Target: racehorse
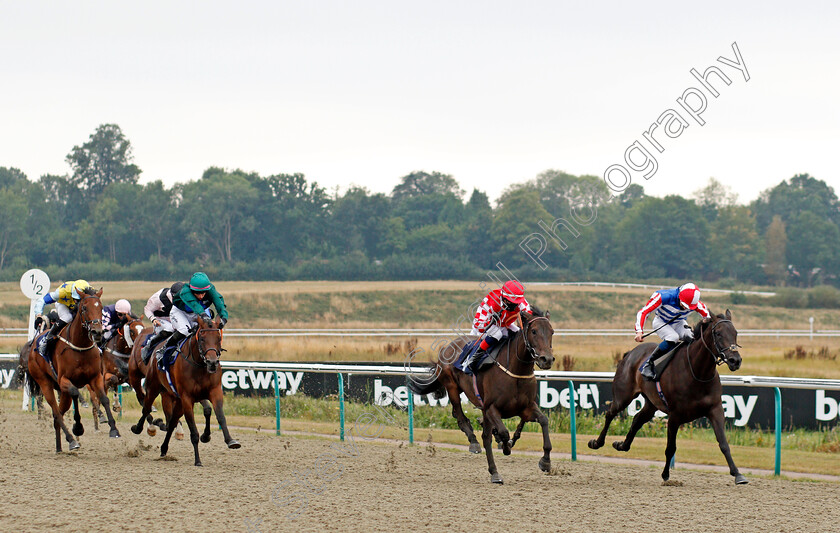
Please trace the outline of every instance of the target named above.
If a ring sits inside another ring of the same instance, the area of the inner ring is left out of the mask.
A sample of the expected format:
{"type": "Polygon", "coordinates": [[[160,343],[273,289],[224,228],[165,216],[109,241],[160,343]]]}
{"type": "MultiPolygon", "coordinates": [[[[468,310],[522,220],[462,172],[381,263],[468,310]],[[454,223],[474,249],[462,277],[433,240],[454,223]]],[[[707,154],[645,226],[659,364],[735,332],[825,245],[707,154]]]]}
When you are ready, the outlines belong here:
{"type": "MultiPolygon", "coordinates": [[[[140,434],[156,397],[160,395],[165,413],[167,433],[161,447],[161,457],[166,456],[170,439],[177,422],[182,415],[186,418],[190,431],[190,439],[194,448],[195,466],[202,466],[199,455],[198,446],[199,440],[205,443],[210,441],[210,431],[209,427],[210,409],[205,406],[204,412],[207,424],[204,433],[200,436],[194,419],[193,406],[198,401],[207,400],[211,402],[228,448],[237,449],[241,447],[240,443],[230,436],[223,410],[223,394],[219,361],[221,353],[222,332],[219,326],[219,320],[206,320],[201,316],[197,316],[198,328],[179,347],[180,351],[169,369],[171,385],[165,372],[160,370],[156,364],[148,364],[145,377],[143,410],[139,422],[130,429],[136,434],[140,434]]],[[[155,351],[161,350],[164,346],[159,346],[155,351]]]]}
{"type": "Polygon", "coordinates": [[[415,394],[426,394],[434,392],[436,397],[442,398],[444,393],[448,395],[453,415],[470,442],[470,453],[480,453],[481,449],[476,439],[470,422],[466,417],[461,406],[460,393],[465,393],[471,403],[483,411],[482,438],[492,482],[502,484],[503,480],[497,470],[493,456],[491,439],[495,436],[505,455],[509,455],[526,422],[536,421],[542,426],[544,455],[539,461],[539,469],[549,473],[551,444],[549,439],[548,418],[541,412],[536,401],[537,383],[534,373],[534,364],[543,369],[549,369],[553,365],[552,342],[553,331],[547,311],[544,316],[537,309],[532,307],[533,314],[520,312],[521,328],[498,353],[497,359],[492,366],[478,372],[475,379],[454,367],[458,355],[470,338],[460,337],[440,349],[437,360],[430,369],[430,377],[409,377],[409,386],[415,394]],[[521,418],[512,440],[502,420],[516,416],[521,418]]]}
{"type": "Polygon", "coordinates": [[[741,367],[741,357],[738,351],[737,332],[731,320],[731,313],[727,309],[725,315],[717,315],[701,321],[694,328],[694,341],[678,348],[671,362],[664,370],[659,381],[661,387],[662,397],[657,392],[656,383],[644,379],[639,372],[640,365],[645,361],[656,345],[652,343],[641,344],[625,354],[617,368],[613,382],[613,401],[606,413],[604,426],[599,436],[588,443],[589,448],[597,449],[603,446],[611,421],[640,394],[645,398],[645,405],[634,417],[625,440],[613,442],[613,447],[620,451],[628,451],[637,432],[643,425],[652,419],[656,411],[660,410],[668,414],[666,456],[662,479],[668,482],[670,475],[670,464],[676,450],[676,436],[680,425],[705,416],[711,423],[721,451],[724,455],[736,484],[744,484],[749,482],[738,470],[732,458],[724,429],[724,415],[721,398],[722,387],[716,366],[725,363],[733,372],[741,367]]]}
{"type": "MultiPolygon", "coordinates": [[[[118,387],[122,384],[128,382],[128,362],[132,348],[144,328],[141,318],[132,316],[130,321],[116,330],[113,336],[107,341],[102,350],[102,370],[106,394],[110,388],[114,391],[113,410],[118,413],[121,408],[118,395],[118,387]]],[[[95,395],[91,393],[91,401],[94,418],[95,429],[98,430],[98,424],[105,421],[105,415],[101,412],[99,403],[95,395]]]]}
{"type": "Polygon", "coordinates": [[[90,385],[107,412],[111,438],[121,437],[109,408],[109,401],[104,389],[100,353],[97,344],[102,334],[102,305],[100,300],[102,289],[97,292],[90,288],[83,292],[77,306],[77,311],[71,322],[61,330],[56,341],[52,367],[37,351],[38,337],[22,347],[20,354],[22,367],[24,360],[31,396],[42,394],[52,409],[56,440],[56,452],[61,452],[61,431],[64,432],[70,451],[80,448],[79,442],[72,435],[81,436],[84,432],[78,408],[79,388],[90,385]],[[67,429],[63,416],[71,406],[71,399],[74,409],[73,435],[67,429]],[[56,400],[54,389],[60,391],[60,400],[56,400]]]}
{"type": "MultiPolygon", "coordinates": [[[[145,377],[147,370],[147,365],[143,363],[142,358],[143,345],[148,337],[154,333],[153,327],[144,327],[136,338],[131,348],[128,363],[128,376],[127,381],[134,391],[141,408],[144,403],[145,395],[142,384],[142,381],[145,377]]],[[[149,436],[155,436],[158,428],[165,431],[167,426],[161,418],[153,419],[151,412],[147,418],[148,425],[147,432],[149,436]]],[[[201,400],[206,423],[205,432],[209,434],[209,429],[211,410],[211,406],[209,400],[201,400]]],[[[175,431],[175,436],[177,440],[183,440],[183,431],[179,422],[175,431]]]]}

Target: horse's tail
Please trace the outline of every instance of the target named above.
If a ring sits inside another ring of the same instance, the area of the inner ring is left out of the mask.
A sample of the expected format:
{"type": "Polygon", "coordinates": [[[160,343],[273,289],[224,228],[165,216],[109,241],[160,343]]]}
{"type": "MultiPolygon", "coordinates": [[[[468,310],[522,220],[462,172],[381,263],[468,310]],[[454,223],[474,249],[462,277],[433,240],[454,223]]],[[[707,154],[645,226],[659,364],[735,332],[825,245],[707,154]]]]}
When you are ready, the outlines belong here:
{"type": "Polygon", "coordinates": [[[411,391],[416,394],[425,394],[434,393],[434,397],[439,399],[446,395],[446,391],[440,380],[441,366],[434,364],[428,368],[429,373],[418,376],[411,375],[408,379],[408,385],[411,391]]]}
{"type": "Polygon", "coordinates": [[[19,384],[24,383],[26,384],[30,397],[35,397],[41,394],[41,391],[37,381],[32,378],[28,368],[28,358],[31,351],[32,341],[29,341],[20,348],[19,352],[18,371],[17,378],[19,384]]]}
{"type": "Polygon", "coordinates": [[[128,361],[120,357],[113,357],[114,364],[118,373],[121,378],[127,379],[129,366],[128,361]]]}

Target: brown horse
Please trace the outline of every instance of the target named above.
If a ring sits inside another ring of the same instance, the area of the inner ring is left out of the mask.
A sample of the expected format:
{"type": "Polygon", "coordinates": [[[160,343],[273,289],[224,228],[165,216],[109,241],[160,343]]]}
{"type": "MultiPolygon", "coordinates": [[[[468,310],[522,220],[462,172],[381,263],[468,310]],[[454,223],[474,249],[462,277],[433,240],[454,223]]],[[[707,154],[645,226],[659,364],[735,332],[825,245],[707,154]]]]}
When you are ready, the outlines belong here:
{"type": "MultiPolygon", "coordinates": [[[[118,387],[122,384],[128,382],[128,362],[131,350],[144,328],[142,319],[132,316],[130,321],[116,330],[112,336],[105,344],[102,349],[102,369],[105,391],[113,390],[114,394],[113,407],[114,412],[119,412],[121,408],[118,395],[118,387]]],[[[98,430],[98,424],[106,420],[105,415],[101,412],[99,402],[95,394],[91,394],[91,401],[94,418],[95,429],[98,430]]]]}
{"type": "MultiPolygon", "coordinates": [[[[145,393],[142,414],[137,424],[131,427],[132,432],[140,434],[156,397],[160,394],[166,417],[167,432],[161,447],[161,456],[166,456],[170,439],[177,422],[182,415],[186,418],[190,431],[190,439],[194,447],[195,465],[202,466],[199,455],[198,442],[210,442],[209,409],[205,408],[207,423],[204,433],[200,436],[194,418],[193,408],[195,403],[202,400],[211,401],[228,448],[235,449],[240,448],[240,443],[232,438],[228,430],[223,409],[223,395],[219,360],[221,353],[222,332],[219,326],[219,320],[207,320],[197,316],[198,328],[182,345],[179,354],[169,370],[175,389],[172,389],[164,372],[160,371],[156,364],[149,364],[146,372],[144,389],[145,393]]],[[[160,345],[156,351],[164,348],[160,345]]]]}
{"type": "Polygon", "coordinates": [[[21,350],[21,365],[25,359],[31,395],[42,394],[52,409],[56,439],[56,452],[61,452],[61,432],[63,430],[71,452],[81,446],[72,435],[80,436],[84,433],[78,408],[79,388],[90,385],[106,410],[112,439],[120,436],[109,408],[109,401],[104,389],[100,352],[96,344],[102,333],[102,318],[101,289],[97,292],[90,288],[82,294],[73,320],[59,333],[52,359],[54,367],[37,353],[37,339],[29,342],[21,350]],[[63,418],[71,404],[75,405],[73,435],[68,431],[63,418]],[[54,389],[60,391],[60,401],[56,400],[54,389]]]}
{"type": "Polygon", "coordinates": [[[617,367],[613,383],[613,400],[606,414],[604,426],[599,436],[588,443],[589,448],[597,449],[603,446],[611,421],[640,394],[645,398],[645,405],[635,416],[625,440],[613,442],[613,447],[620,451],[629,451],[633,440],[640,427],[652,419],[657,409],[668,413],[666,460],[662,476],[665,481],[669,479],[671,462],[676,450],[676,437],[679,427],[683,424],[705,416],[710,421],[721,451],[724,455],[736,484],[749,483],[734,464],[724,430],[724,415],[721,398],[722,387],[716,365],[726,363],[732,372],[741,367],[741,357],[738,351],[737,332],[731,320],[731,313],[727,309],[725,315],[717,315],[699,322],[694,329],[694,341],[680,347],[661,375],[660,383],[665,402],[660,398],[654,382],[644,379],[639,372],[639,368],[656,346],[652,343],[645,343],[626,353],[617,367]]]}
{"type": "Polygon", "coordinates": [[[541,412],[536,401],[537,383],[534,373],[534,364],[543,369],[549,369],[553,365],[552,344],[553,329],[550,324],[548,311],[543,316],[537,309],[533,309],[533,314],[519,313],[522,327],[499,352],[496,362],[488,368],[479,371],[474,382],[472,377],[455,368],[454,364],[469,338],[461,337],[444,346],[439,352],[438,359],[430,369],[431,375],[427,377],[409,377],[409,386],[415,394],[435,393],[437,397],[448,395],[453,415],[470,442],[470,453],[480,453],[481,449],[476,439],[470,422],[466,417],[461,406],[460,393],[465,393],[471,403],[483,411],[482,437],[492,482],[501,484],[503,481],[496,468],[492,450],[492,437],[496,437],[505,455],[509,455],[526,422],[537,422],[542,426],[544,455],[539,462],[539,468],[545,472],[550,471],[550,455],[551,447],[548,428],[548,418],[541,412]],[[521,418],[512,440],[502,420],[516,416],[521,418]]]}
{"type": "MultiPolygon", "coordinates": [[[[134,391],[141,408],[144,404],[145,398],[142,382],[146,375],[148,365],[144,364],[142,360],[142,355],[143,345],[147,338],[154,333],[154,328],[150,327],[144,327],[136,337],[130,352],[130,356],[128,360],[128,376],[127,381],[134,391]]],[[[151,412],[146,419],[148,423],[147,432],[149,436],[155,436],[158,428],[166,432],[166,425],[161,418],[153,419],[151,412]]],[[[201,400],[202,407],[206,422],[205,433],[209,434],[209,429],[211,410],[211,403],[207,400],[201,400]]],[[[179,422],[175,431],[175,436],[177,440],[183,440],[183,431],[179,422]]]]}

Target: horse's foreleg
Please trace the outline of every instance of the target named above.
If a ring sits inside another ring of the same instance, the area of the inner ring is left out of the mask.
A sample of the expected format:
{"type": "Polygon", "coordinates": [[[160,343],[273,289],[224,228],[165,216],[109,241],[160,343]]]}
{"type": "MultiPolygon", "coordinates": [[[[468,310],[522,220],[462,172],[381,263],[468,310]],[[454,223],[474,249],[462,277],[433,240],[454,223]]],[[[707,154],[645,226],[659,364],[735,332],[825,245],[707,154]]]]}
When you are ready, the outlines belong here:
{"type": "Polygon", "coordinates": [[[624,441],[615,441],[612,446],[619,451],[629,451],[636,434],[642,426],[653,418],[657,409],[653,403],[654,402],[647,401],[643,407],[634,417],[627,435],[624,441]]]}
{"type": "Polygon", "coordinates": [[[711,423],[721,451],[724,455],[730,469],[730,474],[735,477],[735,484],[744,484],[748,483],[746,477],[741,474],[735,464],[731,456],[730,448],[725,435],[724,426],[724,416],[722,406],[719,404],[712,408],[708,416],[711,423]]]}
{"type": "Polygon", "coordinates": [[[60,411],[63,419],[64,414],[68,411],[71,404],[75,407],[74,412],[74,423],[72,429],[74,436],[80,436],[84,434],[84,429],[81,421],[81,417],[79,407],[79,403],[80,391],[65,377],[61,377],[59,383],[59,388],[61,392],[60,405],[60,411]]]}
{"type": "Polygon", "coordinates": [[[470,421],[465,415],[461,404],[460,393],[456,386],[451,390],[447,389],[447,393],[449,397],[452,408],[452,415],[456,420],[460,429],[467,436],[469,443],[469,452],[477,454],[481,452],[481,447],[478,442],[470,421]]]}
{"type": "Polygon", "coordinates": [[[208,443],[211,439],[210,429],[210,425],[211,411],[212,411],[210,402],[207,400],[201,400],[201,404],[203,408],[203,412],[205,419],[205,428],[199,440],[203,443],[208,443]]]}
{"type": "Polygon", "coordinates": [[[494,483],[503,484],[503,479],[499,474],[496,467],[493,455],[492,446],[492,434],[494,427],[493,421],[489,418],[487,410],[484,413],[482,428],[482,439],[485,450],[488,466],[488,470],[491,475],[491,482],[494,483]]]}
{"type": "MultiPolygon", "coordinates": [[[[110,408],[110,402],[104,388],[104,380],[102,374],[97,374],[97,376],[91,381],[90,386],[94,389],[96,393],[95,395],[99,398],[101,405],[105,412],[110,429],[109,436],[111,438],[119,438],[120,435],[118,430],[110,408]]],[[[95,394],[91,394],[92,399],[95,394]]]]}
{"type": "MultiPolygon", "coordinates": [[[[550,472],[551,468],[550,453],[552,449],[549,432],[549,423],[548,418],[539,408],[535,401],[532,406],[533,415],[542,428],[544,456],[539,460],[539,467],[542,472],[550,472]]],[[[521,421],[520,426],[524,424],[521,421]]]]}
{"type": "Polygon", "coordinates": [[[195,422],[194,409],[194,401],[189,397],[182,394],[180,404],[190,432],[190,440],[194,448],[195,466],[203,466],[200,460],[198,447],[199,439],[199,433],[195,422]]]}
{"type": "MultiPolygon", "coordinates": [[[[227,425],[223,407],[223,402],[224,398],[222,389],[220,386],[211,390],[209,396],[215,412],[217,420],[222,430],[225,441],[229,449],[238,449],[242,446],[238,441],[232,438],[227,425]]],[[[209,422],[209,413],[208,415],[208,424],[209,422]]]]}
{"type": "Polygon", "coordinates": [[[681,424],[681,422],[672,415],[669,417],[667,429],[667,443],[665,452],[666,456],[665,466],[662,473],[662,478],[664,481],[668,481],[670,476],[670,465],[676,450],[676,438],[678,430],[681,424]]]}

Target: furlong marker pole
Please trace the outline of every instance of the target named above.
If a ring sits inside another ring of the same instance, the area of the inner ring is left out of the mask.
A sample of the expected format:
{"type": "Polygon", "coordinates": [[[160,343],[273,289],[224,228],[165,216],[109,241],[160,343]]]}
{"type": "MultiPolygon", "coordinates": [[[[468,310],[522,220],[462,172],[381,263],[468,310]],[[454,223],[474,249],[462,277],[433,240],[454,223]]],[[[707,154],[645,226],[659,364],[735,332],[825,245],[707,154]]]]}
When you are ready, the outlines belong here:
{"type": "Polygon", "coordinates": [[[279,436],[281,435],[281,425],[280,402],[280,396],[278,378],[278,372],[274,370],[274,380],[275,402],[276,435],[279,436]]]}
{"type": "Polygon", "coordinates": [[[571,461],[577,461],[576,448],[576,423],[575,400],[574,385],[572,380],[568,380],[570,411],[570,424],[571,446],[571,461]]]}
{"type": "Polygon", "coordinates": [[[343,441],[345,440],[345,417],[344,394],[344,386],[343,375],[338,372],[339,402],[340,432],[340,440],[343,441]]]}
{"type": "Polygon", "coordinates": [[[775,466],[774,475],[779,477],[781,469],[781,443],[782,409],[780,387],[774,387],[775,405],[775,466]]]}

